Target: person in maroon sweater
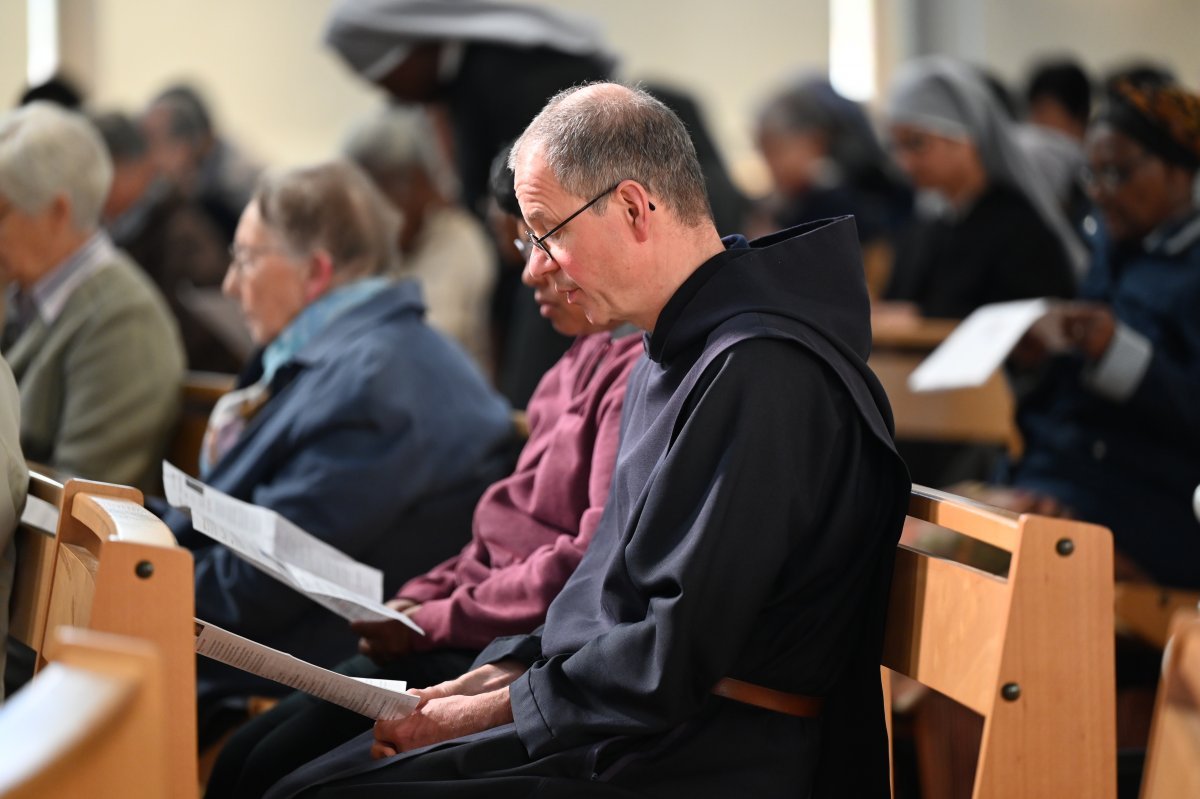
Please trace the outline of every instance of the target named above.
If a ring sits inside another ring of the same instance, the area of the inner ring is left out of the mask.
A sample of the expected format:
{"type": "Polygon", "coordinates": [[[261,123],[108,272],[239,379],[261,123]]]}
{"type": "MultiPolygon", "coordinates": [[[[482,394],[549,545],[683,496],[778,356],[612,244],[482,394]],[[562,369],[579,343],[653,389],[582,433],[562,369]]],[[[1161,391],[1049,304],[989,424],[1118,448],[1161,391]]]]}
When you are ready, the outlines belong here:
{"type": "MultiPolygon", "coordinates": [[[[640,335],[590,324],[578,305],[571,305],[543,279],[534,279],[526,268],[521,279],[533,287],[540,312],[560,333],[578,338],[538,385],[527,407],[530,435],[512,475],[490,486],[475,508],[472,539],[461,553],[402,586],[389,604],[407,613],[426,633],[421,637],[399,622],[357,623],[350,626],[361,635],[360,656],[338,666],[337,671],[357,676],[407,680],[409,687],[431,686],[467,671],[476,654],[495,638],[530,632],[543,622],[547,608],[581,560],[603,512],[618,446],[621,412],[629,372],[643,350],[640,335]]],[[[372,720],[298,692],[241,728],[223,747],[207,786],[207,798],[261,796],[273,783],[307,761],[371,728],[372,720]]]]}

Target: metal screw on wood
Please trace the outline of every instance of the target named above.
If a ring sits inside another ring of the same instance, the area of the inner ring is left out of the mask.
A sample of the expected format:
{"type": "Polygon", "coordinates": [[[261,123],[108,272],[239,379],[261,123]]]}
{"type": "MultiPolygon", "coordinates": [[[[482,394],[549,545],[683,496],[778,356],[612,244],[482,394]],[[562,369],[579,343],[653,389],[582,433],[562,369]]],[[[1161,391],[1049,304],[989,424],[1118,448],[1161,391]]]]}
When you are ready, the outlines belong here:
{"type": "Polygon", "coordinates": [[[1020,685],[1014,682],[1003,684],[1001,691],[1002,698],[1010,702],[1016,701],[1020,698],[1021,692],[1020,685]]]}
{"type": "Polygon", "coordinates": [[[154,565],[149,561],[140,561],[135,568],[135,572],[138,577],[142,579],[148,579],[154,574],[154,565]]]}
{"type": "Polygon", "coordinates": [[[1074,552],[1075,548],[1073,540],[1066,538],[1064,538],[1057,541],[1056,546],[1056,550],[1057,554],[1063,557],[1068,557],[1074,552]]]}

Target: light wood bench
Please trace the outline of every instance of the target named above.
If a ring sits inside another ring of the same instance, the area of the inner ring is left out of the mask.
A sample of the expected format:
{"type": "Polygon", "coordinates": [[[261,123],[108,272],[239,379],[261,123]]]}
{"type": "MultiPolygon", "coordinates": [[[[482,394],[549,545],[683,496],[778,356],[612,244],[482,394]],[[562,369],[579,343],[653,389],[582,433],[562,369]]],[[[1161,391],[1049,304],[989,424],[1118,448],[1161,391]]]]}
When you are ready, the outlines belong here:
{"type": "Polygon", "coordinates": [[[1164,661],[1164,671],[1158,690],[1141,791],[1141,799],[1175,799],[1179,797],[1200,797],[1200,612],[1193,608],[1177,612],[1172,624],[1172,633],[1164,661]]]}
{"type": "Polygon", "coordinates": [[[902,545],[898,547],[884,645],[883,665],[947,696],[984,717],[984,725],[972,799],[1063,799],[1070,797],[1113,799],[1116,789],[1112,550],[1111,534],[1104,528],[1079,522],[1015,514],[914,485],[908,515],[1004,550],[1012,556],[1006,576],[994,575],[902,545]]]}
{"type": "Polygon", "coordinates": [[[44,599],[44,606],[28,608],[34,634],[27,643],[36,652],[39,670],[46,662],[45,644],[60,627],[69,626],[144,639],[156,645],[169,678],[166,702],[171,725],[164,740],[168,753],[168,776],[173,796],[195,796],[197,788],[193,561],[190,553],[177,545],[168,527],[142,506],[142,494],[134,488],[70,479],[63,487],[56,539],[50,541],[53,556],[48,593],[39,584],[38,591],[22,600],[26,606],[44,599]]]}
{"type": "Polygon", "coordinates": [[[10,606],[9,636],[29,648],[38,651],[45,636],[45,617],[56,555],[55,537],[62,500],[63,484],[49,469],[30,463],[29,498],[16,532],[17,564],[10,606]]]}
{"type": "Polygon", "coordinates": [[[145,640],[67,627],[57,629],[50,648],[53,662],[0,710],[0,797],[7,799],[84,799],[169,799],[174,796],[169,781],[167,743],[172,721],[168,714],[166,693],[169,680],[157,648],[145,640]]]}

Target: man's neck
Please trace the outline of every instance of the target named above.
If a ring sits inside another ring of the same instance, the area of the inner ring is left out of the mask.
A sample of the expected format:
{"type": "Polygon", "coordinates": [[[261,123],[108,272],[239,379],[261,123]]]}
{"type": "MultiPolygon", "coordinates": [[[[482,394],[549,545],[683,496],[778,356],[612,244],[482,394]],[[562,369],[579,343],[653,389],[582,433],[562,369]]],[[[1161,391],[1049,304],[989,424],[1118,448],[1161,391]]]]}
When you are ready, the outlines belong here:
{"type": "Polygon", "coordinates": [[[712,224],[707,224],[697,229],[684,228],[665,242],[659,251],[667,254],[666,265],[660,272],[661,278],[653,288],[654,304],[641,318],[629,320],[647,332],[652,332],[664,307],[688,278],[702,265],[726,249],[712,224]]]}
{"type": "Polygon", "coordinates": [[[71,229],[55,239],[51,245],[45,250],[40,261],[38,272],[27,280],[19,281],[23,291],[30,291],[44,278],[65,262],[68,258],[82,247],[96,231],[94,229],[83,231],[71,229]]]}

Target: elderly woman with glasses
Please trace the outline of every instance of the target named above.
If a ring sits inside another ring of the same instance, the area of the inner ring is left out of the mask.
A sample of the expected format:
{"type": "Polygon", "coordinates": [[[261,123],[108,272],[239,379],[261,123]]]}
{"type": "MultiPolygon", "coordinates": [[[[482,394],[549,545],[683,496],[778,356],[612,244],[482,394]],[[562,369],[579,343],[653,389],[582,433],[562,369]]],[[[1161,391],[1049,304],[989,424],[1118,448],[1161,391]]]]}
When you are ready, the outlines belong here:
{"type": "Polygon", "coordinates": [[[1018,419],[1025,442],[1025,456],[1011,468],[1010,481],[1033,497],[1049,496],[1081,518],[1109,526],[1125,563],[1168,585],[1200,587],[1200,526],[1192,511],[1193,490],[1200,481],[1200,241],[1200,211],[1192,194],[1200,164],[1200,97],[1176,86],[1123,82],[1114,88],[1087,135],[1085,180],[1101,218],[1091,221],[1094,261],[1080,291],[1082,302],[1059,305],[1028,335],[1016,355],[1020,365],[1044,370],[1033,391],[1020,403],[1018,419]],[[1051,348],[1058,351],[1052,361],[1045,355],[1051,348]]]}
{"type": "MultiPolygon", "coordinates": [[[[394,283],[382,276],[395,261],[395,216],[369,179],[350,163],[332,162],[263,177],[238,226],[224,289],[240,306],[261,355],[214,410],[204,442],[202,473],[208,484],[237,498],[270,508],[350,556],[383,570],[387,591],[456,551],[470,536],[470,508],[487,484],[507,471],[511,424],[508,406],[492,391],[463,351],[426,325],[419,286],[410,280],[394,283]]],[[[229,549],[195,533],[184,515],[174,511],[166,518],[179,539],[195,552],[196,616],[308,660],[331,666],[355,652],[356,637],[342,620],[236,557],[229,549]]],[[[197,666],[202,726],[221,700],[282,689],[203,659],[197,666]]]]}

